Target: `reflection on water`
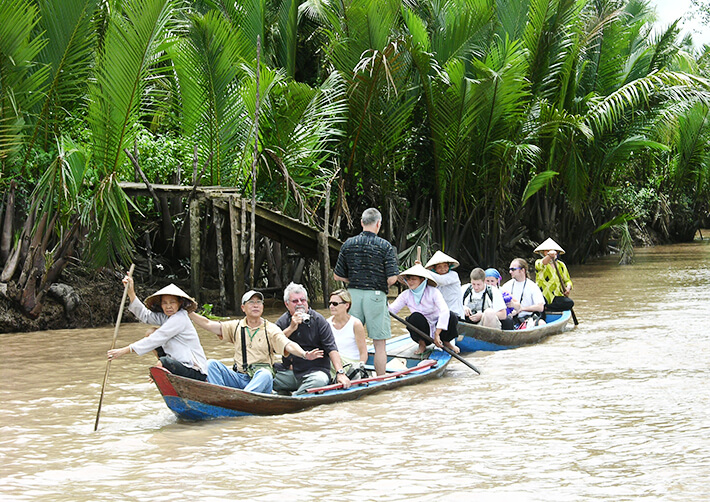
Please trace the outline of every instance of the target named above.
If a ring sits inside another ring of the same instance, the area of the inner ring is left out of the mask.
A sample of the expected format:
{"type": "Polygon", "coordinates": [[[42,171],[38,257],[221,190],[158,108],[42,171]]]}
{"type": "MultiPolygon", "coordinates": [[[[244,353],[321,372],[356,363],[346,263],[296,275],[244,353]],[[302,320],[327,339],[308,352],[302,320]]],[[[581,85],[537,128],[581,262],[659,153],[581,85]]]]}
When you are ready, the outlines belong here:
{"type": "MultiPolygon", "coordinates": [[[[350,402],[320,407],[287,416],[244,418],[197,423],[178,422],[146,375],[151,357],[127,356],[113,363],[97,433],[93,428],[113,328],[13,334],[0,336],[0,497],[4,500],[47,500],[58,501],[198,499],[212,501],[230,499],[276,501],[347,500],[453,500],[506,501],[650,500],[695,501],[706,497],[710,468],[710,398],[705,386],[710,372],[710,344],[705,326],[710,314],[706,293],[710,284],[710,262],[706,242],[638,250],[636,264],[620,268],[613,257],[572,269],[579,327],[536,346],[467,356],[484,372],[480,377],[455,360],[442,379],[350,402]]],[[[201,333],[207,356],[229,360],[233,351],[207,333],[201,333]]],[[[119,346],[144,335],[145,327],[134,323],[121,325],[119,346]]]]}

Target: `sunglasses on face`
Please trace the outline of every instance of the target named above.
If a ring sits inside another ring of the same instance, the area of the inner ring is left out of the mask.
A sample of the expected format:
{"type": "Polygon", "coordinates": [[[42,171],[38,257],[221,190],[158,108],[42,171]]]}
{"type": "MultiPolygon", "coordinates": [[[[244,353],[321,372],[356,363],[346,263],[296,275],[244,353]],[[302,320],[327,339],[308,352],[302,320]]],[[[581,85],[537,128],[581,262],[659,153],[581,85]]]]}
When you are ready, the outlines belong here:
{"type": "Polygon", "coordinates": [[[330,301],[329,304],[331,306],[337,307],[338,305],[347,304],[347,302],[343,301],[339,302],[335,301],[330,301]]]}
{"type": "Polygon", "coordinates": [[[295,304],[302,303],[307,303],[307,299],[303,298],[298,298],[300,299],[294,299],[290,300],[290,302],[295,304]]]}
{"type": "Polygon", "coordinates": [[[510,271],[523,270],[523,268],[521,267],[510,267],[509,270],[510,271]]]}

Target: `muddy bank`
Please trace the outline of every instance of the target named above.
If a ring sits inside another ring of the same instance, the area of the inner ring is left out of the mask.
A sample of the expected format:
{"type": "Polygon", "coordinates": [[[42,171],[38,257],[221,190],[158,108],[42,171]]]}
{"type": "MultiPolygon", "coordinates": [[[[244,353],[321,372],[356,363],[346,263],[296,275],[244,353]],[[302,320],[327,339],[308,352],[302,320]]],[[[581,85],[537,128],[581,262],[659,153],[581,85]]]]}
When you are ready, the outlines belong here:
{"type": "MultiPolygon", "coordinates": [[[[76,329],[97,327],[115,324],[124,289],[120,276],[107,271],[96,272],[77,267],[69,267],[63,271],[59,283],[70,287],[76,300],[66,307],[59,298],[48,295],[45,299],[40,316],[36,319],[31,319],[22,315],[12,302],[0,295],[0,333],[42,331],[56,329],[76,329]]],[[[136,291],[140,299],[144,298],[160,287],[171,282],[166,280],[148,288],[136,283],[136,291]]],[[[125,309],[122,322],[136,322],[135,317],[125,309]]],[[[182,287],[186,285],[177,284],[182,287]]]]}

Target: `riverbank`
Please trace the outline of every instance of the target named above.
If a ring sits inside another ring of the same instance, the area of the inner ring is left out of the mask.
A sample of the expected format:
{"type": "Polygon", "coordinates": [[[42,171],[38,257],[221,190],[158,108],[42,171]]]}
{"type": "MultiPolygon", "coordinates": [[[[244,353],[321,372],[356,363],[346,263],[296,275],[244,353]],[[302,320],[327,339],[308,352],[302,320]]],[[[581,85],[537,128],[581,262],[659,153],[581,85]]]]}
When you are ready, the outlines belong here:
{"type": "Polygon", "coordinates": [[[121,281],[108,272],[90,272],[77,267],[70,266],[62,273],[60,283],[70,287],[76,300],[66,307],[59,298],[48,294],[38,319],[31,319],[21,314],[11,301],[0,295],[0,333],[42,331],[47,330],[97,327],[115,323],[118,308],[123,292],[121,281]]]}
{"type": "MultiPolygon", "coordinates": [[[[60,299],[47,295],[40,316],[36,319],[30,319],[21,314],[8,299],[0,295],[0,333],[27,332],[61,329],[78,329],[95,328],[114,324],[123,292],[123,286],[119,276],[108,271],[95,272],[76,266],[69,266],[62,274],[60,283],[71,287],[78,300],[73,308],[67,308],[60,299]]],[[[144,298],[165,285],[174,282],[186,291],[190,288],[189,281],[172,280],[167,278],[158,278],[152,285],[135,284],[139,298],[144,298]]],[[[218,291],[203,290],[203,303],[216,303],[218,291]]],[[[710,240],[710,229],[702,229],[696,233],[695,240],[710,240]]],[[[128,312],[121,322],[135,322],[135,318],[128,312]]],[[[636,237],[636,241],[641,243],[641,247],[649,247],[651,240],[643,240],[636,237]]],[[[275,303],[281,305],[277,299],[275,303]]]]}

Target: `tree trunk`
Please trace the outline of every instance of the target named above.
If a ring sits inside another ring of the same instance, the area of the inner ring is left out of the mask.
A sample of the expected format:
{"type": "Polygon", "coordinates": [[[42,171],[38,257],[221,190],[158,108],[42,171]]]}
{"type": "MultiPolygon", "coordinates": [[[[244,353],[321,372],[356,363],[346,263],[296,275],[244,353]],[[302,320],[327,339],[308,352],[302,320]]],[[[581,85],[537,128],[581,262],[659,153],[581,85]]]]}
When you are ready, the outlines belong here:
{"type": "Polygon", "coordinates": [[[15,212],[15,197],[16,183],[14,180],[10,183],[10,187],[5,204],[5,209],[2,227],[2,231],[0,235],[0,263],[5,264],[10,254],[13,237],[13,227],[15,212]]]}

